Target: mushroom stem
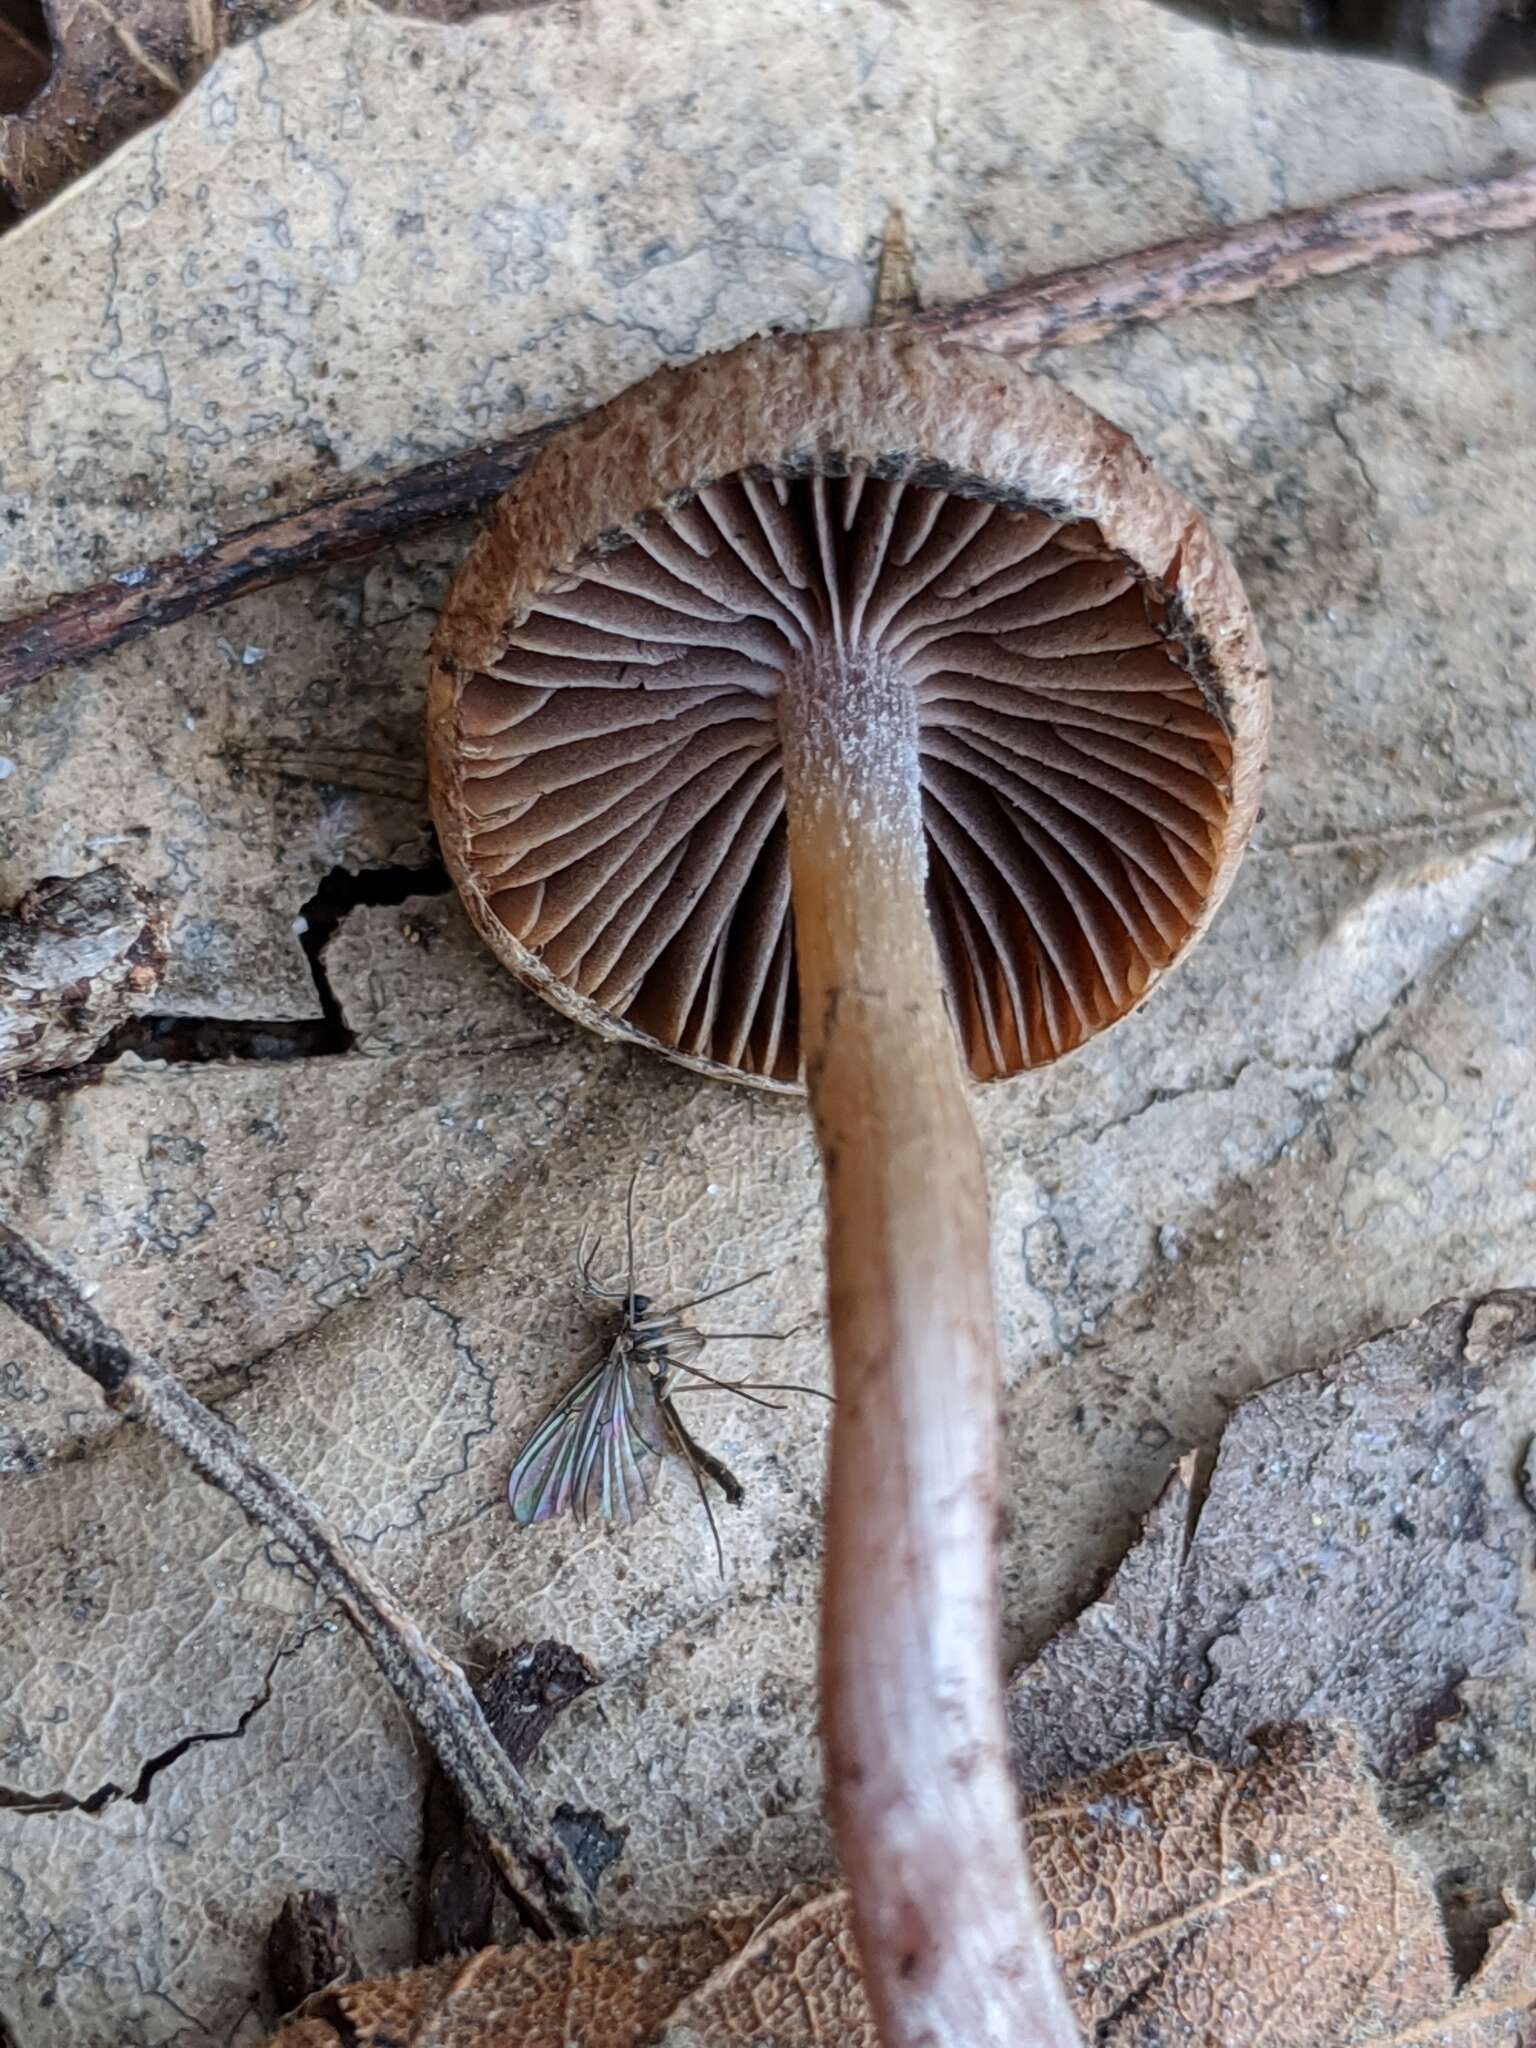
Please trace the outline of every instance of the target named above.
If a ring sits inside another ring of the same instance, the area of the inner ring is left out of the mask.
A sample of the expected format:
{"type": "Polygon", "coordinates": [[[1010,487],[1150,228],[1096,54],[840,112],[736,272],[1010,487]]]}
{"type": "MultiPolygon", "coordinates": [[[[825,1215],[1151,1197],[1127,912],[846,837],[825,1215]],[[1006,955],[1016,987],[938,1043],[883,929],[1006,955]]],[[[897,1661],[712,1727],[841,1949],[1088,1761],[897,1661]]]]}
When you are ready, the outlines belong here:
{"type": "Polygon", "coordinates": [[[984,1172],[928,917],[916,706],[909,685],[864,650],[821,649],[779,699],[806,1078],[825,1172],[830,1330],[837,1400],[832,1431],[822,1632],[822,1708],[832,1821],[871,2002],[887,2048],[1063,2048],[1078,2040],[1029,1876],[1005,1743],[995,1565],[1000,1427],[984,1172]]]}

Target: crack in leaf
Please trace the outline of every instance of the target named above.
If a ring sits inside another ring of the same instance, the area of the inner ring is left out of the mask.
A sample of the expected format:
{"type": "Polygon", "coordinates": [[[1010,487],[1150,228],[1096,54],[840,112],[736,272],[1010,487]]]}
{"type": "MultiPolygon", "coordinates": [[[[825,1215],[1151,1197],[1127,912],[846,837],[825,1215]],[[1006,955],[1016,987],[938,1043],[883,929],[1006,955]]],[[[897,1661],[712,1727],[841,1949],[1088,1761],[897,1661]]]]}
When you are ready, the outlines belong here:
{"type": "Polygon", "coordinates": [[[35,1794],[0,1786],[0,1812],[11,1811],[25,1817],[51,1816],[71,1812],[95,1816],[117,1802],[146,1805],[158,1774],[198,1747],[241,1739],[255,1716],[272,1701],[277,1666],[301,1649],[316,1625],[305,1626],[296,1640],[279,1646],[266,1667],[259,1691],[240,1714],[233,1728],[195,1731],[181,1737],[142,1764],[131,1788],[109,1781],[83,1796],[75,1796],[61,1790],[35,1794]]]}

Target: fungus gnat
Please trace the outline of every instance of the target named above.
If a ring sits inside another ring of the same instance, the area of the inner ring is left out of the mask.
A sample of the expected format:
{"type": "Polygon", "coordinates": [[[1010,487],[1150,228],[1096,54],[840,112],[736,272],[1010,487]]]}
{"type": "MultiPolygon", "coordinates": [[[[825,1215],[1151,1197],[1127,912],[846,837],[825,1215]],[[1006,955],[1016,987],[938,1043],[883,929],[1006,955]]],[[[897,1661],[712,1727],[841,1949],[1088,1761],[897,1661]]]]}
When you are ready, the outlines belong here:
{"type": "Polygon", "coordinates": [[[733,1507],[744,1499],[744,1487],[726,1465],[693,1437],[678,1414],[674,1396],[681,1391],[724,1390],[769,1408],[782,1406],[761,1396],[777,1392],[821,1393],[819,1389],[783,1383],[747,1382],[716,1378],[694,1363],[707,1342],[734,1339],[781,1340],[792,1332],[704,1332],[682,1320],[685,1313],[766,1276],[767,1268],[665,1310],[636,1290],[633,1215],[636,1169],[626,1194],[626,1284],[622,1292],[602,1287],[592,1278],[599,1245],[577,1257],[582,1291],[600,1303],[615,1304],[616,1327],[603,1354],[557,1402],[529,1436],[509,1475],[508,1497],[515,1522],[536,1525],[568,1511],[579,1524],[594,1514],[620,1525],[633,1521],[652,1501],[655,1476],[669,1450],[688,1463],[708,1519],[722,1577],[724,1552],[704,1481],[710,1480],[733,1507]],[[673,1386],[679,1372],[699,1383],[695,1389],[673,1386]]]}

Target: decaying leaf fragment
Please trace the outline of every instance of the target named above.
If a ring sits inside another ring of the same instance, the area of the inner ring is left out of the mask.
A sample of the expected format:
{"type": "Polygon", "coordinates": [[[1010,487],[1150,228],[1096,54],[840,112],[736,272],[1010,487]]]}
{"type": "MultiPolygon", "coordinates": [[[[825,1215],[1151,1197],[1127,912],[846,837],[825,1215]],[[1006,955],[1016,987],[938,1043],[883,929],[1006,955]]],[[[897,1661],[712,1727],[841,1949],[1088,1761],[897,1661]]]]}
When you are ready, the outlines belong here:
{"type": "Polygon", "coordinates": [[[1290,1377],[1241,1403],[1228,1422],[1203,1496],[1194,1457],[1179,1465],[1103,1597],[1059,1633],[1015,1677],[1008,1696],[1011,1728],[1025,1797],[1100,1767],[1140,1746],[1180,1738],[1221,1759],[1241,1760],[1253,1726],[1295,1719],[1348,1721],[1378,1768],[1393,1773],[1430,1742],[1465,1679],[1495,1672],[1518,1646],[1523,1511],[1489,1493],[1494,1423],[1481,1404],[1490,1381],[1536,1346],[1536,1291],[1514,1290],[1480,1299],[1449,1299],[1404,1328],[1379,1335],[1322,1369],[1290,1377]]]}
{"type": "Polygon", "coordinates": [[[270,1930],[265,1950],[269,1983],[281,2011],[291,2011],[308,1998],[359,1975],[350,1927],[336,1894],[310,1889],[287,1896],[270,1930]]]}
{"type": "Polygon", "coordinates": [[[116,866],[107,865],[73,878],[50,877],[36,883],[0,920],[0,1095],[8,1079],[65,1068],[88,1058],[117,1025],[146,1006],[160,984],[166,964],[166,914],[116,866]]]}
{"type": "MultiPolygon", "coordinates": [[[[1036,1807],[1026,1818],[1030,1852],[1084,2038],[1114,2048],[1507,2048],[1536,2041],[1536,1917],[1518,1914],[1500,1930],[1476,1979],[1458,1994],[1429,1877],[1391,1843],[1355,1740],[1340,1730],[1297,1727],[1267,1734],[1252,1765],[1228,1769],[1177,1749],[1142,1753],[1036,1807]]],[[[527,1946],[335,1992],[277,2039],[282,2048],[381,2048],[431,2042],[446,2048],[573,2048],[875,2048],[841,1891],[828,1891],[776,1913],[724,1908],[692,1929],[555,1948],[527,1946]]]]}
{"type": "MultiPolygon", "coordinates": [[[[429,1775],[423,1815],[423,1877],[417,1957],[426,1963],[489,1946],[494,1938],[495,1912],[500,1893],[492,1865],[447,1778],[435,1766],[429,1775]]],[[[598,1681],[592,1667],[570,1646],[550,1639],[517,1645],[507,1652],[476,1691],[489,1727],[517,1768],[524,1769],[557,1716],[598,1681]]],[[[561,1810],[553,1817],[588,1884],[595,1892],[603,1869],[622,1844],[623,1834],[608,1831],[600,1816],[561,1810]],[[591,1858],[585,1853],[596,1845],[606,1849],[607,1855],[591,1858]]]]}
{"type": "MultiPolygon", "coordinates": [[[[29,213],[109,154],[118,144],[168,114],[223,50],[305,10],[312,0],[135,0],[43,0],[53,58],[30,97],[0,118],[0,229],[12,215],[29,213]]],[[[383,0],[394,12],[447,23],[464,21],[517,0],[383,0]]],[[[36,48],[22,49],[18,38],[11,69],[36,62],[36,48]]]]}
{"type": "Polygon", "coordinates": [[[92,0],[45,0],[53,58],[52,74],[23,109],[0,118],[0,192],[21,214],[32,210],[134,133],[163,116],[198,79],[221,49],[308,5],[308,0],[221,0],[216,7],[199,0],[116,0],[109,7],[92,0]]]}
{"type": "Polygon", "coordinates": [[[579,2041],[586,2048],[636,2048],[656,2038],[678,2003],[748,1942],[762,1910],[724,1904],[687,1928],[613,1935],[577,1944],[528,1943],[514,1948],[492,1948],[395,1977],[338,1987],[309,2002],[303,2014],[277,2036],[273,2048],[390,2048],[431,2041],[436,2048],[491,2048],[491,2044],[516,2042],[519,2048],[564,2048],[579,2041]]]}

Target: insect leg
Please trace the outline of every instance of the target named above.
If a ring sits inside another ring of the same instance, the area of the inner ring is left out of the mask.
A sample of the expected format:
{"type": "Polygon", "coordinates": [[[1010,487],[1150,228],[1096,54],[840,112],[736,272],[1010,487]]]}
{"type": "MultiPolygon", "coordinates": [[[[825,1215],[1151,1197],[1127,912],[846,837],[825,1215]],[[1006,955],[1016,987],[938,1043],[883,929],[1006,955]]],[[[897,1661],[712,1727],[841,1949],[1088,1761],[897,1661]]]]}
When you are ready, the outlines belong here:
{"type": "MultiPolygon", "coordinates": [[[[792,1392],[813,1396],[833,1402],[836,1398],[826,1390],[800,1383],[780,1383],[730,1380],[711,1375],[683,1359],[669,1358],[670,1366],[686,1372],[714,1387],[735,1392],[748,1399],[757,1399],[757,1393],[792,1392]]],[[[778,1408],[783,1404],[760,1401],[759,1405],[778,1408]]]]}
{"type": "Polygon", "coordinates": [[[634,1194],[640,1168],[637,1164],[631,1176],[627,1192],[625,1217],[627,1256],[627,1312],[633,1316],[635,1297],[635,1263],[633,1213],[634,1194]]]}
{"type": "Polygon", "coordinates": [[[669,1397],[665,1403],[668,1422],[686,1455],[694,1465],[697,1473],[701,1472],[715,1482],[731,1506],[740,1506],[745,1497],[745,1488],[725,1464],[690,1436],[669,1397]]]}
{"type": "Polygon", "coordinates": [[[722,1341],[740,1339],[786,1341],[809,1325],[803,1322],[791,1327],[789,1331],[773,1332],[742,1330],[715,1332],[701,1330],[698,1334],[706,1341],[722,1341]]]}
{"type": "Polygon", "coordinates": [[[769,1276],[771,1269],[762,1269],[739,1280],[709,1291],[680,1304],[671,1311],[674,1316],[705,1302],[715,1299],[769,1276]]]}
{"type": "Polygon", "coordinates": [[[723,1548],[717,1523],[703,1482],[705,1470],[720,1484],[720,1474],[736,1489],[734,1495],[727,1491],[727,1498],[738,1504],[743,1495],[740,1485],[723,1465],[693,1440],[668,1400],[665,1405],[669,1424],[689,1466],[708,1521],[717,1557],[717,1567],[721,1580],[725,1578],[723,1548]]]}
{"type": "MultiPolygon", "coordinates": [[[[708,1392],[711,1387],[733,1392],[751,1400],[756,1394],[780,1392],[800,1394],[822,1399],[835,1406],[836,1396],[829,1391],[803,1383],[780,1383],[751,1380],[740,1381],[720,1379],[711,1382],[710,1387],[678,1388],[678,1392],[708,1392]]],[[[782,1403],[760,1402],[759,1404],[782,1411],[782,1403]]]]}

